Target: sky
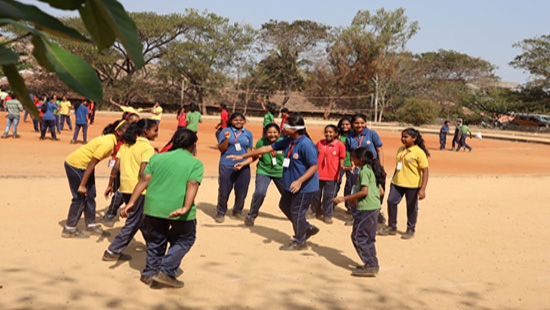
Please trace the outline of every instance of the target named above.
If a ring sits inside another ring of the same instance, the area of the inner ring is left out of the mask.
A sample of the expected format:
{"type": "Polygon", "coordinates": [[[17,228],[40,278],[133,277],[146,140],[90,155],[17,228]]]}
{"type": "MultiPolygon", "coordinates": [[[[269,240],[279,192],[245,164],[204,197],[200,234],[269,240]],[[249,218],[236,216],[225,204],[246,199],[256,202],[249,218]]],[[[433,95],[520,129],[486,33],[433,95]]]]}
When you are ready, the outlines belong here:
{"type": "MultiPolygon", "coordinates": [[[[405,15],[412,21],[418,21],[421,30],[408,42],[406,48],[414,53],[436,51],[440,49],[451,50],[481,58],[497,66],[495,73],[502,81],[524,83],[530,79],[530,75],[507,64],[522,51],[512,45],[525,39],[550,33],[550,1],[544,0],[531,1],[489,0],[464,0],[460,1],[438,0],[386,0],[382,1],[350,0],[279,0],[275,1],[245,0],[119,0],[128,11],[139,12],[151,11],[160,14],[183,13],[186,8],[196,8],[199,12],[208,11],[227,18],[232,22],[247,23],[258,29],[264,23],[271,19],[280,21],[311,20],[335,27],[349,25],[358,10],[368,10],[373,12],[382,7],[387,11],[401,7],[405,8],[405,15]]],[[[68,12],[51,9],[46,4],[33,0],[23,0],[23,2],[36,5],[54,16],[67,16],[68,12]]]]}

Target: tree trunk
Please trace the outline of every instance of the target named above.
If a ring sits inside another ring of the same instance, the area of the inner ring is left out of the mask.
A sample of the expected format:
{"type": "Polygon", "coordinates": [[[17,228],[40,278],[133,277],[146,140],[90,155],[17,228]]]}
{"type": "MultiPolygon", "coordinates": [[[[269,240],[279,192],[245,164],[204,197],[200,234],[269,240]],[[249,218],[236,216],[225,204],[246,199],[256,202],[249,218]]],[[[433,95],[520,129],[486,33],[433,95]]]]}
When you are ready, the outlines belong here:
{"type": "Polygon", "coordinates": [[[334,105],[335,100],[329,100],[329,102],[327,106],[324,111],[323,118],[325,120],[327,120],[331,113],[331,111],[334,105]]]}
{"type": "Polygon", "coordinates": [[[379,84],[378,75],[377,73],[374,78],[375,89],[374,100],[374,122],[378,122],[378,113],[379,95],[379,87],[378,82],[379,84]]]}

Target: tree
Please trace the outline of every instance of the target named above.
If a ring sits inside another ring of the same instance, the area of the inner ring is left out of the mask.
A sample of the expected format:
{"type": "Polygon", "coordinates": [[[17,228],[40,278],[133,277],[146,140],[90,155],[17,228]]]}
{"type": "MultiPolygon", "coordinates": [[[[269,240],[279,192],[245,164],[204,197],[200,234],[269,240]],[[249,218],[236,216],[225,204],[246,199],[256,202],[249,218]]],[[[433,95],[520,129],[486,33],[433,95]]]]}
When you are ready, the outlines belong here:
{"type": "Polygon", "coordinates": [[[394,11],[387,11],[383,8],[377,10],[375,15],[371,14],[368,10],[359,10],[352,22],[351,27],[360,33],[370,33],[378,43],[374,46],[381,49],[376,64],[376,72],[371,80],[373,84],[374,102],[375,113],[374,114],[374,121],[380,121],[383,115],[384,109],[387,105],[386,98],[396,64],[396,58],[404,48],[409,39],[416,34],[419,29],[418,21],[409,22],[408,17],[404,15],[405,9],[400,7],[394,11]],[[378,113],[378,107],[380,107],[380,111],[378,113]]]}
{"type": "Polygon", "coordinates": [[[279,90],[284,92],[284,97],[283,101],[280,105],[284,107],[290,98],[291,91],[303,89],[304,77],[300,69],[310,63],[310,60],[303,56],[328,36],[329,27],[313,21],[305,20],[300,20],[290,23],[282,21],[271,20],[267,23],[263,24],[260,30],[260,38],[270,49],[267,56],[259,63],[257,75],[259,79],[260,89],[268,93],[272,93],[279,90]]]}
{"type": "Polygon", "coordinates": [[[0,64],[13,90],[26,108],[37,118],[38,112],[31,100],[23,79],[18,73],[16,65],[20,56],[10,48],[10,44],[30,38],[34,47],[33,55],[39,64],[47,70],[55,73],[63,82],[82,95],[93,100],[100,101],[102,97],[102,86],[95,72],[85,61],[64,49],[48,38],[47,34],[62,38],[83,42],[93,42],[100,51],[109,47],[118,39],[127,51],[133,64],[138,68],[143,66],[144,62],[141,50],[141,44],[137,36],[137,30],[134,23],[122,6],[117,0],[90,1],[80,0],[40,0],[58,9],[67,10],[78,10],[91,38],[87,38],[73,28],[67,26],[54,17],[45,13],[32,5],[26,5],[14,0],[3,0],[0,4],[0,27],[10,25],[25,33],[0,44],[0,64]]]}
{"type": "Polygon", "coordinates": [[[550,89],[550,35],[542,35],[542,36],[526,39],[520,42],[513,44],[513,47],[522,49],[522,53],[514,58],[509,64],[515,68],[522,69],[534,76],[534,80],[527,86],[534,87],[542,87],[547,93],[550,89]]]}
{"type": "Polygon", "coordinates": [[[187,81],[186,93],[196,102],[201,104],[203,113],[207,112],[205,99],[208,93],[226,85],[226,75],[236,60],[239,53],[247,50],[254,40],[255,32],[253,28],[248,25],[230,24],[228,19],[206,12],[201,15],[195,10],[186,10],[186,15],[190,28],[181,38],[169,44],[166,55],[159,62],[164,79],[170,83],[178,85],[183,80],[187,81]]]}

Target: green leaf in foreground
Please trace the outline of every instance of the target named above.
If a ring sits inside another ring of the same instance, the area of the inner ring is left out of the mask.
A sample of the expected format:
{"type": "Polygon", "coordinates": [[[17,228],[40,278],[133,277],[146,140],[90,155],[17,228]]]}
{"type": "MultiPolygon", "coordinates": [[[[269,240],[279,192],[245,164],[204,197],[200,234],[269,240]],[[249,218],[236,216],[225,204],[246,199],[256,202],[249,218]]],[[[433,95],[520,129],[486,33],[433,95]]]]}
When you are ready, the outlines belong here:
{"type": "Polygon", "coordinates": [[[71,88],[86,98],[98,101],[102,101],[102,85],[96,73],[85,61],[54,43],[48,41],[42,37],[34,36],[32,41],[35,47],[33,54],[40,64],[49,70],[53,71],[61,80],[71,88]]]}
{"type": "Polygon", "coordinates": [[[4,65],[16,63],[18,61],[19,57],[16,53],[9,49],[1,45],[0,46],[0,65],[4,65]]]}

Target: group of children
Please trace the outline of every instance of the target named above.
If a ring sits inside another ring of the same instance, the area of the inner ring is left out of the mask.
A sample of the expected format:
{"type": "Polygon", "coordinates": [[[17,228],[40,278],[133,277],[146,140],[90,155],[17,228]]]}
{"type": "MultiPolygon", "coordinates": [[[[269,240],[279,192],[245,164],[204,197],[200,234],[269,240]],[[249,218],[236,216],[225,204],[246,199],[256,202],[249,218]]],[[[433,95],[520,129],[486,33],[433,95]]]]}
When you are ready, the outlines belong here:
{"type": "MultiPolygon", "coordinates": [[[[398,151],[388,201],[388,227],[377,231],[377,224],[385,219],[379,217],[385,189],[384,157],[381,139],[375,131],[365,127],[367,119],[362,113],[340,120],[338,126],[328,125],[324,128],[325,139],[314,143],[308,135],[304,120],[299,114],[291,114],[286,111],[280,128],[272,119],[264,124],[263,135],[255,144],[252,133],[245,128],[246,118],[242,113],[232,113],[216,135],[220,153],[216,223],[222,223],[227,212],[229,194],[234,190],[235,201],[229,216],[244,221],[245,226],[253,226],[265,197],[270,183],[274,182],[280,194],[279,207],[292,225],[294,235],[290,243],[279,248],[285,251],[307,250],[307,240],[319,232],[319,228],[309,223],[307,215],[309,209],[327,224],[331,224],[335,204],[345,202],[346,210],[353,215],[352,242],[362,262],[351,274],[357,276],[375,276],[379,270],[375,246],[375,235],[395,235],[397,231],[397,206],[404,195],[407,202],[407,229],[401,238],[408,239],[414,237],[419,199],[424,199],[428,178],[428,151],[419,132],[409,127],[400,134],[403,145],[398,151]],[[249,212],[245,218],[242,213],[251,177],[250,165],[257,159],[256,185],[249,212]],[[343,196],[337,196],[344,176],[346,176],[343,196]]],[[[140,228],[147,244],[147,259],[140,280],[149,285],[161,284],[176,287],[184,286],[176,277],[181,260],[194,243],[196,232],[196,208],[194,201],[204,170],[203,163],[192,156],[196,151],[197,136],[187,123],[179,126],[167,146],[157,155],[149,142],[157,138],[158,124],[151,120],[138,118],[136,114],[126,113],[124,118],[106,127],[103,136],[94,139],[68,156],[64,165],[73,197],[69,210],[67,221],[62,233],[62,237],[87,237],[91,234],[104,234],[103,228],[95,224],[95,190],[94,169],[98,162],[115,154],[110,163],[112,169],[105,196],[114,195],[105,219],[113,220],[121,203],[127,203],[120,215],[128,218],[123,227],[103,255],[103,260],[107,261],[132,259],[122,253],[140,228]],[[84,211],[86,225],[85,232],[78,231],[76,224],[84,211]]],[[[197,112],[192,109],[186,116],[188,122],[190,113],[197,112]]]]}
{"type": "MultiPolygon", "coordinates": [[[[472,149],[466,142],[467,137],[472,138],[472,133],[469,127],[469,123],[466,119],[463,123],[461,119],[457,119],[455,122],[455,129],[452,141],[452,151],[455,151],[455,145],[457,146],[456,151],[458,152],[463,146],[465,151],[467,148],[471,153],[472,149]]],[[[445,150],[446,144],[447,135],[450,131],[450,121],[446,120],[440,130],[439,136],[440,140],[440,150],[445,150]]]]}

